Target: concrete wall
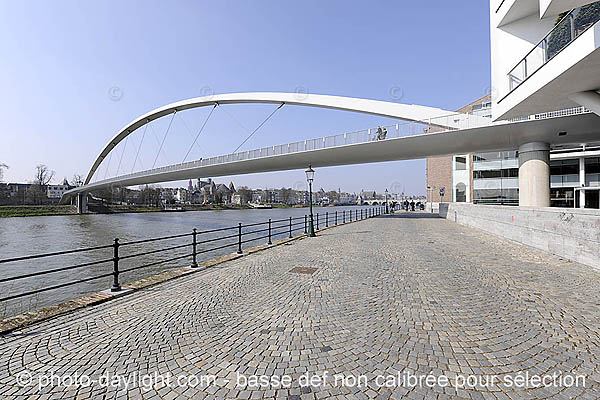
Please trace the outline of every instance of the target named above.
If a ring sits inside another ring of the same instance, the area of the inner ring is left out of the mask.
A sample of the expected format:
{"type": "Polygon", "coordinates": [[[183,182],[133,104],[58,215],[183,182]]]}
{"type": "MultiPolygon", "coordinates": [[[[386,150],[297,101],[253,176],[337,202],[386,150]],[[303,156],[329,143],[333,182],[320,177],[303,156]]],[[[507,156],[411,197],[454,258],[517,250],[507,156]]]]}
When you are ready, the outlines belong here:
{"type": "Polygon", "coordinates": [[[440,207],[439,217],[445,218],[463,225],[475,228],[542,250],[549,252],[561,257],[600,269],[600,210],[592,209],[540,208],[499,206],[487,205],[476,205],[464,203],[442,203],[440,207]]]}

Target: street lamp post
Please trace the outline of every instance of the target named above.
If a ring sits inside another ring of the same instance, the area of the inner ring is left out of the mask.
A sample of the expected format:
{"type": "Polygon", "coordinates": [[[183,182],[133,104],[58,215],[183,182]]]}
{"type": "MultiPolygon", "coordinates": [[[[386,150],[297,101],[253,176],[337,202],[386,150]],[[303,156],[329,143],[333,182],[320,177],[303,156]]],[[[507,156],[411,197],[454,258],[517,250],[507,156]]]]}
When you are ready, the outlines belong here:
{"type": "Polygon", "coordinates": [[[386,187],[385,192],[385,200],[386,214],[389,214],[388,197],[388,190],[386,187]]]}
{"type": "Polygon", "coordinates": [[[310,214],[309,225],[309,232],[308,232],[310,237],[315,237],[314,226],[313,214],[312,205],[312,183],[314,179],[314,175],[315,171],[311,168],[311,165],[309,165],[309,168],[305,171],[307,179],[309,186],[309,210],[310,214]]]}

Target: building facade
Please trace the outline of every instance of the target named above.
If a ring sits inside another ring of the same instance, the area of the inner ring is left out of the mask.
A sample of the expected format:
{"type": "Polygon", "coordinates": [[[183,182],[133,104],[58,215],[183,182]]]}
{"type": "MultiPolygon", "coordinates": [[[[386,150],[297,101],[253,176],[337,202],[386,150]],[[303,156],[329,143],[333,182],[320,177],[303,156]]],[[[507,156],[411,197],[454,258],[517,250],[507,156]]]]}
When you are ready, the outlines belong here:
{"type": "MultiPolygon", "coordinates": [[[[490,0],[491,77],[491,94],[457,111],[490,118],[493,122],[529,120],[593,112],[600,115],[600,2],[585,0],[490,0]]],[[[431,158],[427,160],[428,202],[447,201],[510,205],[599,208],[600,182],[600,134],[597,142],[571,145],[554,145],[539,142],[519,143],[513,148],[502,151],[431,158]]],[[[568,131],[560,131],[557,136],[568,136],[568,131]]]]}

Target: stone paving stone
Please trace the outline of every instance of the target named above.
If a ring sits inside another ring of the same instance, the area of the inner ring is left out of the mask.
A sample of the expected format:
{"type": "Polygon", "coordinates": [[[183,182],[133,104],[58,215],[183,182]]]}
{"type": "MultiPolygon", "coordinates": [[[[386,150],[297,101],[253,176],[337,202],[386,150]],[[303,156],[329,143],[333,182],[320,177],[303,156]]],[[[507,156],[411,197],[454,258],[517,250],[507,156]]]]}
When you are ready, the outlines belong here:
{"type": "Polygon", "coordinates": [[[454,399],[600,398],[600,271],[420,213],[401,214],[358,222],[322,231],[317,238],[309,238],[242,257],[174,281],[155,286],[111,302],[84,309],[0,337],[0,398],[5,399],[43,398],[218,399],[454,399]],[[463,387],[453,384],[456,377],[470,374],[494,376],[499,380],[527,373],[536,375],[573,373],[586,375],[586,386],[527,388],[508,387],[500,382],[463,387]],[[107,388],[98,381],[104,375],[132,378],[135,374],[191,378],[213,375],[214,381],[183,385],[168,381],[146,387],[141,382],[107,388]],[[453,385],[383,387],[375,383],[376,376],[399,376],[404,373],[447,377],[453,385]],[[84,374],[95,380],[91,386],[24,385],[22,379],[53,375],[84,374]],[[238,387],[237,375],[292,376],[291,387],[238,387]],[[332,383],[335,376],[366,376],[367,386],[343,386],[332,383]],[[297,382],[305,374],[329,374],[326,383],[308,387],[297,382]],[[291,273],[309,269],[313,274],[291,273]]]}

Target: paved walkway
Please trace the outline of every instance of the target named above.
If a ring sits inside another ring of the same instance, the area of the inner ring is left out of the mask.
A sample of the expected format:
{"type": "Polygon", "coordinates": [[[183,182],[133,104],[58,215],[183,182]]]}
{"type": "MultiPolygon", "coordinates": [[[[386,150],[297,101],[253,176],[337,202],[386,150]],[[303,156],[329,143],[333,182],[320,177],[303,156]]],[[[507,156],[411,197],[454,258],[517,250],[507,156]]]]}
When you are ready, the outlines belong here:
{"type": "Polygon", "coordinates": [[[425,213],[366,220],[327,230],[314,239],[305,239],[262,252],[92,308],[79,311],[0,338],[0,399],[69,398],[200,398],[292,398],[459,398],[487,399],[530,398],[600,399],[600,272],[439,219],[427,218],[425,213]],[[236,386],[254,375],[271,377],[270,386],[257,389],[236,386]],[[313,377],[312,385],[302,387],[297,380],[308,372],[313,377]],[[552,376],[549,387],[540,387],[536,377],[552,376]],[[475,388],[471,379],[486,379],[475,388]],[[521,377],[526,387],[518,387],[521,377]]]}

